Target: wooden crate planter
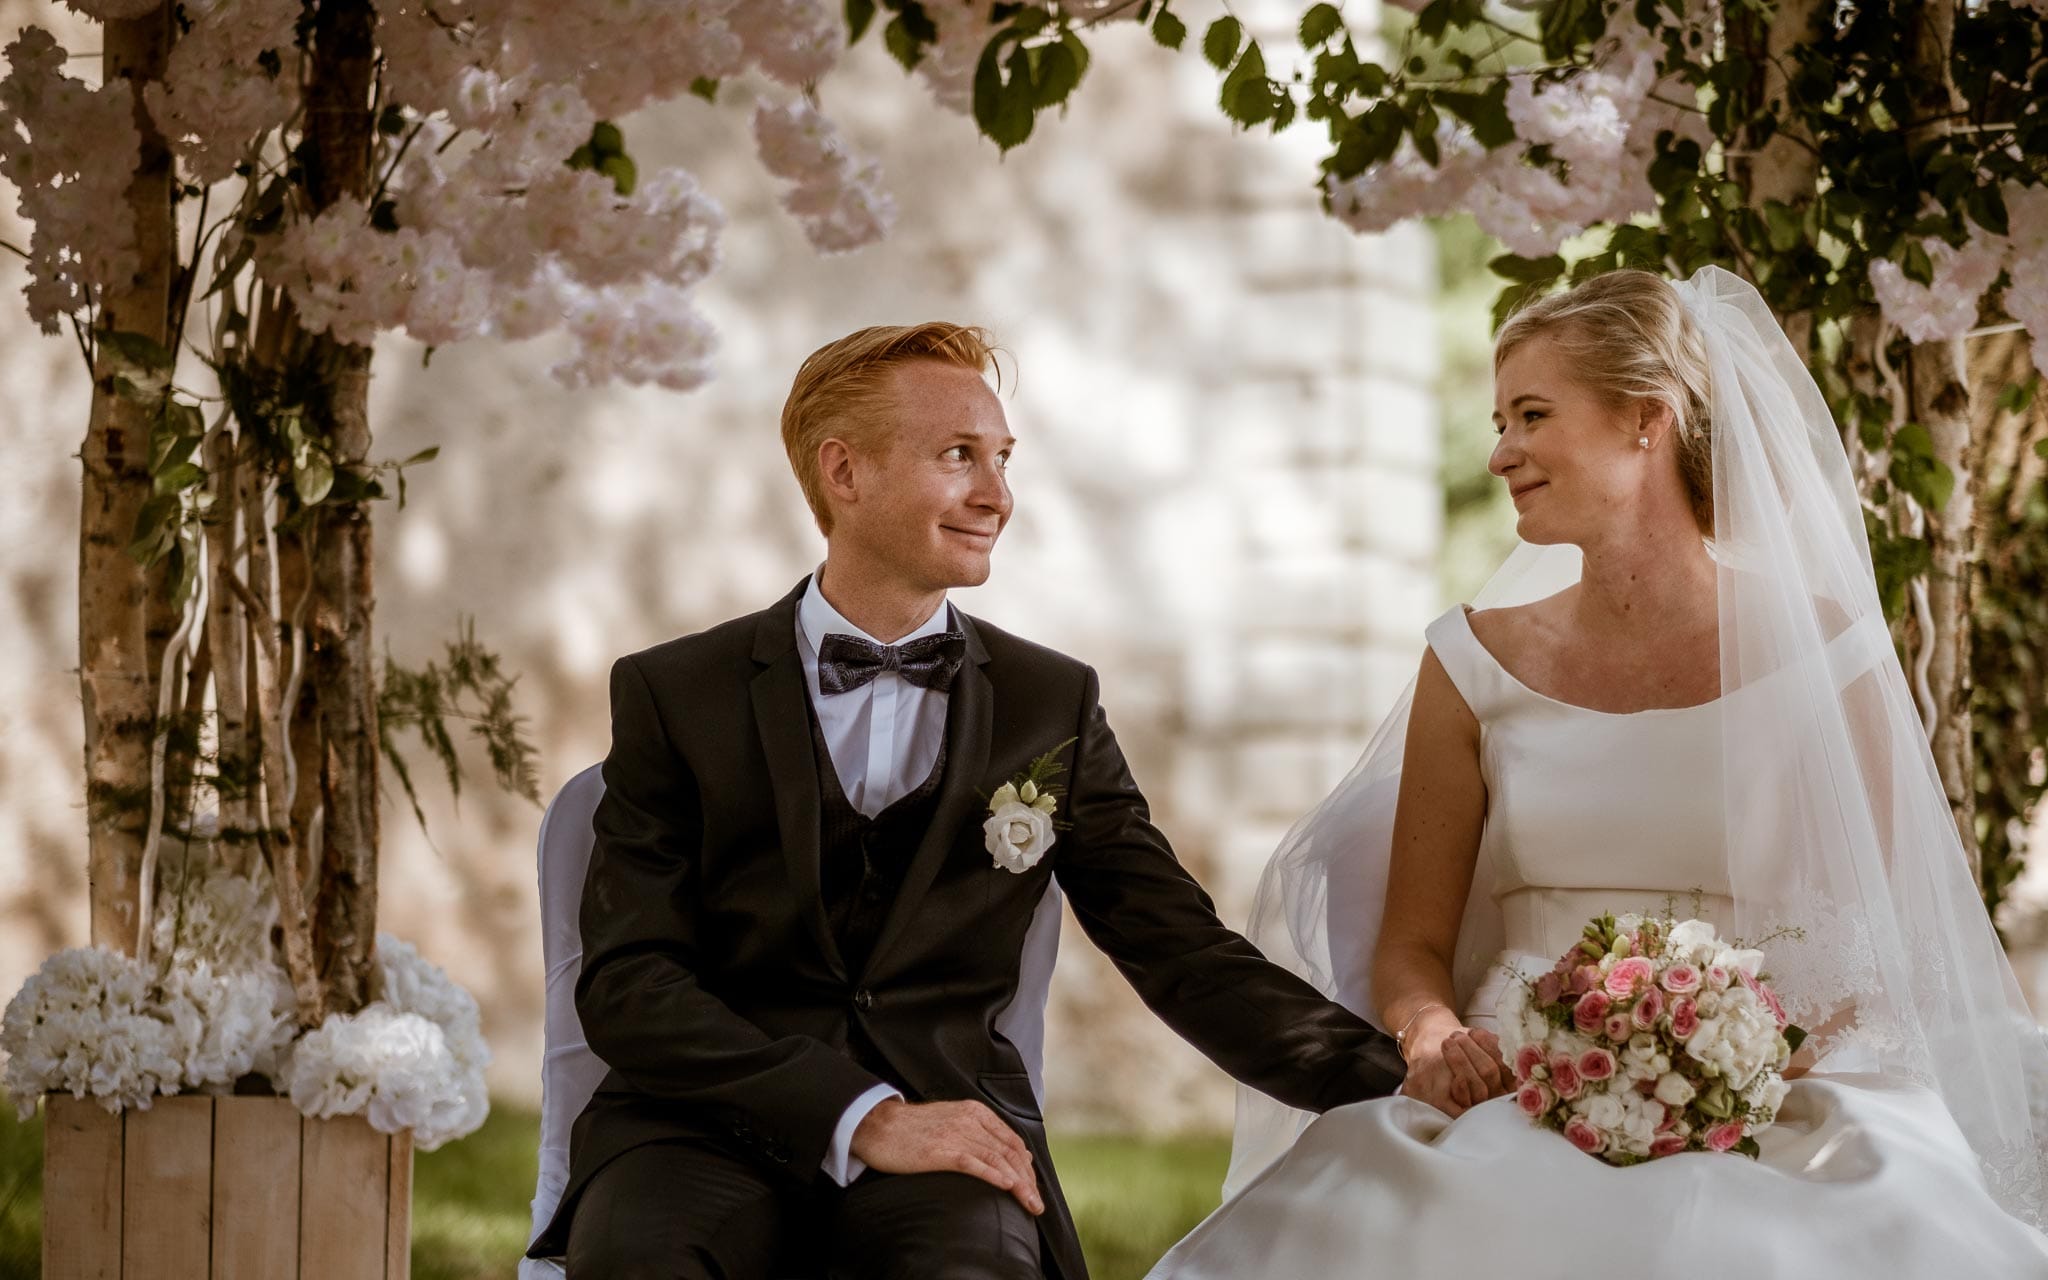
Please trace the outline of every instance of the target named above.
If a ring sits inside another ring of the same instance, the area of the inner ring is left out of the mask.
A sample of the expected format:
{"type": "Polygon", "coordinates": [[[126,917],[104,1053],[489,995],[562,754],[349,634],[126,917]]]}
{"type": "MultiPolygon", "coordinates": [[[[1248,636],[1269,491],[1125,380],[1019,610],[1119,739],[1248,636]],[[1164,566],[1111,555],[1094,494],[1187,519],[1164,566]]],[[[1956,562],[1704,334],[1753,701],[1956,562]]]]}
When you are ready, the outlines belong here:
{"type": "Polygon", "coordinates": [[[150,1110],[110,1114],[91,1101],[46,1097],[43,1245],[44,1280],[408,1280],[412,1152],[410,1135],[385,1136],[359,1117],[319,1120],[303,1118],[286,1099],[257,1097],[171,1097],[158,1099],[150,1110]]]}

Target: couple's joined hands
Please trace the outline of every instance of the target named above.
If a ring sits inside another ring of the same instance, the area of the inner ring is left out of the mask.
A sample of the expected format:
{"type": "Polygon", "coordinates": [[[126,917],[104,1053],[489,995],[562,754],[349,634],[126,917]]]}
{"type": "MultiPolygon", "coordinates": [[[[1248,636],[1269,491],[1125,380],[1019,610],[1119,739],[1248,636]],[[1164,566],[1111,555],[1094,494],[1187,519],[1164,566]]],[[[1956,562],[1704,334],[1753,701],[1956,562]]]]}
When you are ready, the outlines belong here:
{"type": "Polygon", "coordinates": [[[1512,1092],[1512,1075],[1501,1057],[1498,1039],[1490,1030],[1465,1027],[1452,1010],[1438,1005],[1419,1016],[1405,1038],[1403,1050],[1409,1069],[1400,1094],[1422,1100],[1455,1118],[1474,1105],[1512,1092]]]}
{"type": "Polygon", "coordinates": [[[893,1099],[880,1103],[863,1118],[851,1138],[850,1153],[870,1167],[885,1173],[956,1172],[971,1175],[1013,1195],[1034,1217],[1044,1210],[1029,1148],[1015,1131],[979,1101],[912,1103],[893,1099]]]}

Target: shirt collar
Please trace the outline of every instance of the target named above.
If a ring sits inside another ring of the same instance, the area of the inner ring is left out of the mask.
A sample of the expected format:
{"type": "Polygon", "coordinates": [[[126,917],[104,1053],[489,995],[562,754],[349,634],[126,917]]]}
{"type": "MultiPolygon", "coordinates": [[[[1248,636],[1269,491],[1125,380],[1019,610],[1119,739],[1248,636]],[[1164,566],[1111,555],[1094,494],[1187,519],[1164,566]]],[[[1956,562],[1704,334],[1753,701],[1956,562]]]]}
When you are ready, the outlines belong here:
{"type": "MultiPolygon", "coordinates": [[[[812,575],[798,609],[799,628],[814,654],[820,650],[823,638],[830,634],[844,634],[867,640],[878,645],[883,643],[844,617],[823,595],[820,585],[823,569],[821,565],[812,575]]],[[[944,631],[949,620],[949,604],[943,599],[935,612],[921,625],[893,643],[900,645],[912,640],[944,631]]]]}

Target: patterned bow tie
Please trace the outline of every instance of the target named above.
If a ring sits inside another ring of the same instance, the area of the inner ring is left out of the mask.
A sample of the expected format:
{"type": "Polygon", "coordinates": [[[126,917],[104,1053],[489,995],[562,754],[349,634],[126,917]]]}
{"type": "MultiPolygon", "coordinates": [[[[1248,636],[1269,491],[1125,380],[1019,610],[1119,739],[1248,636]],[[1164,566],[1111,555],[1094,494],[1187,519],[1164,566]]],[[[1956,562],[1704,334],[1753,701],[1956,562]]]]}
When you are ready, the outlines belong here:
{"type": "Polygon", "coordinates": [[[894,671],[913,684],[938,692],[947,692],[962,664],[967,646],[962,632],[948,631],[915,639],[900,645],[880,645],[866,639],[843,634],[826,634],[819,653],[819,679],[821,692],[828,695],[852,691],[866,685],[885,672],[894,671]]]}

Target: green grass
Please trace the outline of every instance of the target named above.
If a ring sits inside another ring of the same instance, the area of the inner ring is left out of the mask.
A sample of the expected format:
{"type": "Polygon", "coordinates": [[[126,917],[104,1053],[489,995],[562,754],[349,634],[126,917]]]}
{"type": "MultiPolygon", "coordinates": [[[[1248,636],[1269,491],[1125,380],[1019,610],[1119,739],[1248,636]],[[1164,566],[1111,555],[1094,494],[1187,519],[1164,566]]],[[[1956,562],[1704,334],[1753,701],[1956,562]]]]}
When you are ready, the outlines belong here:
{"type": "Polygon", "coordinates": [[[0,1093],[0,1280],[36,1280],[40,1275],[40,1244],[42,1128],[40,1113],[25,1124],[16,1120],[12,1100],[0,1093]]]}
{"type": "MultiPolygon", "coordinates": [[[[1055,1162],[1077,1221],[1094,1280],[1137,1280],[1167,1248],[1214,1207],[1229,1150],[1223,1138],[1142,1139],[1096,1136],[1054,1138],[1055,1162]]],[[[416,1280],[507,1280],[528,1236],[528,1204],[536,1174],[537,1115],[528,1109],[500,1105],[478,1134],[417,1158],[415,1172],[413,1274],[416,1280]]],[[[11,1111],[0,1117],[0,1280],[34,1280],[39,1275],[41,1121],[17,1123],[11,1111]]]]}

